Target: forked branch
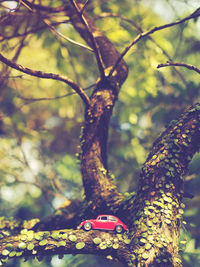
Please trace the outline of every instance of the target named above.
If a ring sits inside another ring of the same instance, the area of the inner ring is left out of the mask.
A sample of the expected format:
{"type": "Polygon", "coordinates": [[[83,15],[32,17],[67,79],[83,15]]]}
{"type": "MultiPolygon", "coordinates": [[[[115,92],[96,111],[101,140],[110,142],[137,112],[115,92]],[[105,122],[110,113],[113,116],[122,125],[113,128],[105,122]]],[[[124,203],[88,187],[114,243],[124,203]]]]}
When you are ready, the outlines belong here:
{"type": "Polygon", "coordinates": [[[154,27],[148,31],[144,32],[140,34],[126,47],[117,60],[115,64],[111,70],[109,74],[109,76],[110,78],[119,64],[120,62],[129,51],[131,48],[133,46],[138,42],[145,37],[146,37],[160,30],[168,28],[185,22],[191,19],[196,18],[200,16],[200,8],[197,9],[197,10],[190,15],[186,17],[183,19],[170,23],[156,27],[154,27]]]}

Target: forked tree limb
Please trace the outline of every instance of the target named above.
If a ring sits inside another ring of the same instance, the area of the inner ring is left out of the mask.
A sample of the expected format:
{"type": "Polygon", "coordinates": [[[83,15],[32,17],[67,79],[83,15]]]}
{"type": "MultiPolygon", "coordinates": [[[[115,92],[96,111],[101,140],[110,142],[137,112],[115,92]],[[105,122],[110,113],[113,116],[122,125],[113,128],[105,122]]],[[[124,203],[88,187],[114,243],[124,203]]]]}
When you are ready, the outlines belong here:
{"type": "MultiPolygon", "coordinates": [[[[81,139],[81,169],[84,188],[87,202],[88,202],[91,212],[95,213],[109,211],[111,207],[120,196],[117,190],[117,188],[110,175],[107,163],[107,146],[109,123],[113,108],[117,99],[120,88],[127,76],[128,72],[128,68],[125,62],[122,60],[116,70],[115,76],[111,79],[107,79],[108,70],[112,67],[114,63],[120,55],[114,46],[108,39],[95,25],[92,19],[84,12],[84,20],[77,11],[77,8],[72,5],[71,8],[75,12],[71,12],[70,18],[74,27],[88,45],[92,47],[96,55],[97,63],[105,68],[105,72],[102,76],[102,72],[99,67],[100,77],[90,98],[90,105],[85,112],[85,121],[81,139]],[[95,45],[97,50],[95,52],[95,45]]],[[[80,0],[75,2],[79,6],[79,10],[81,10],[80,0]]]]}
{"type": "Polygon", "coordinates": [[[119,57],[111,70],[109,74],[109,76],[110,78],[117,67],[120,62],[133,46],[137,43],[142,39],[160,30],[161,30],[178,25],[187,21],[191,19],[192,19],[196,18],[200,16],[200,8],[198,8],[198,9],[188,16],[183,19],[170,23],[159,26],[154,27],[148,31],[142,33],[137,36],[124,50],[119,57]]]}

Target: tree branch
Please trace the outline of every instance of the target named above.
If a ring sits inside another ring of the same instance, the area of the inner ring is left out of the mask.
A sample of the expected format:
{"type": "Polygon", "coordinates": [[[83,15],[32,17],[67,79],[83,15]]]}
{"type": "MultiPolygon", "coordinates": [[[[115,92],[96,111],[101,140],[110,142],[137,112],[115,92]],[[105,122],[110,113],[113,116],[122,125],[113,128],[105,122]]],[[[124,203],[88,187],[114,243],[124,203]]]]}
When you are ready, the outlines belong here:
{"type": "MultiPolygon", "coordinates": [[[[131,25],[135,28],[141,33],[143,33],[143,29],[138,24],[131,20],[126,18],[127,17],[122,16],[118,14],[109,13],[105,12],[106,13],[103,13],[99,16],[96,17],[96,19],[103,19],[108,17],[117,18],[121,19],[121,20],[125,21],[131,25]]],[[[148,39],[156,45],[162,52],[167,58],[170,61],[172,61],[172,59],[168,53],[162,47],[150,36],[148,36],[148,39]]],[[[174,67],[174,69],[177,74],[180,78],[184,85],[187,86],[187,83],[183,75],[174,67]]]]}
{"type": "Polygon", "coordinates": [[[200,69],[190,64],[176,62],[168,61],[166,63],[160,64],[156,67],[159,68],[170,66],[179,66],[184,67],[188,69],[193,70],[200,74],[200,69]]]}
{"type": "Polygon", "coordinates": [[[126,235],[119,238],[117,235],[109,233],[97,231],[84,232],[83,230],[71,230],[73,229],[66,230],[66,229],[58,231],[47,231],[35,232],[31,230],[23,229],[20,234],[21,235],[4,237],[0,239],[0,262],[6,262],[10,259],[22,257],[28,258],[29,257],[41,257],[50,255],[79,254],[97,254],[106,257],[111,254],[114,255],[113,257],[123,262],[124,259],[130,256],[128,249],[130,241],[126,235]]]}
{"type": "Polygon", "coordinates": [[[180,24],[185,22],[191,19],[196,18],[200,16],[200,8],[197,9],[197,10],[190,15],[186,17],[183,19],[176,21],[172,23],[170,23],[156,27],[154,27],[148,31],[142,33],[137,36],[124,50],[121,54],[119,58],[117,60],[115,64],[111,70],[109,74],[109,77],[111,77],[117,67],[120,62],[128,52],[131,48],[134,45],[138,42],[145,37],[146,37],[154,33],[155,32],[180,24]]]}
{"type": "Polygon", "coordinates": [[[104,66],[100,51],[99,50],[98,45],[95,39],[88,23],[83,14],[84,13],[84,9],[86,5],[85,4],[82,10],[79,10],[79,8],[77,4],[74,0],[71,0],[71,2],[77,13],[81,21],[85,27],[87,32],[88,32],[89,37],[96,57],[98,67],[102,78],[105,76],[104,70],[104,66]]]}
{"type": "Polygon", "coordinates": [[[87,107],[88,106],[89,106],[90,101],[88,97],[85,93],[83,89],[77,84],[76,83],[65,76],[60,75],[51,73],[47,73],[26,68],[18,64],[11,61],[6,58],[1,54],[0,55],[0,61],[4,63],[10,67],[15,69],[19,71],[27,74],[31,76],[47,79],[51,79],[61,81],[67,84],[73,89],[76,91],[76,92],[81,98],[87,107]]]}

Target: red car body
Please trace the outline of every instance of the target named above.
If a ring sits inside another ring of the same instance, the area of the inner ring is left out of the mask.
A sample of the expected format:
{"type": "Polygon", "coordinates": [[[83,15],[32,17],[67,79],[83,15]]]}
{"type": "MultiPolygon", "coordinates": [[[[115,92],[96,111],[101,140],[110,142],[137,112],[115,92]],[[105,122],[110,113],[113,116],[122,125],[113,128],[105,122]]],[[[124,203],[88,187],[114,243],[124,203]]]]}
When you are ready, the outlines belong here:
{"type": "Polygon", "coordinates": [[[82,228],[87,231],[96,229],[109,230],[114,230],[118,233],[120,233],[124,231],[127,231],[127,226],[118,218],[112,215],[98,215],[96,219],[91,219],[83,221],[77,228],[77,229],[81,229],[82,228]]]}

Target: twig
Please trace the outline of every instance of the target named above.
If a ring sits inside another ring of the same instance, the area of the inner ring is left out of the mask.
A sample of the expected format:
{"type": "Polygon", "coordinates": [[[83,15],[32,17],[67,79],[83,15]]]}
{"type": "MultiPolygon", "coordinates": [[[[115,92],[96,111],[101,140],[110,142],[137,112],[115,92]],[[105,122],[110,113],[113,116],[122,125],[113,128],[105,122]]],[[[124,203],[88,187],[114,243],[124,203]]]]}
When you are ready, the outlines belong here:
{"type": "Polygon", "coordinates": [[[55,27],[51,25],[50,21],[47,19],[43,19],[43,21],[51,30],[56,36],[59,36],[68,41],[72,43],[88,50],[92,52],[94,52],[93,49],[92,49],[89,47],[85,45],[75,41],[68,37],[64,35],[55,29],[55,27]]]}
{"type": "Polygon", "coordinates": [[[167,62],[163,64],[160,64],[156,67],[159,68],[169,66],[179,66],[186,67],[188,69],[193,70],[200,74],[200,69],[190,64],[175,62],[167,61],[167,62]]]}
{"type": "Polygon", "coordinates": [[[89,2],[89,0],[86,0],[86,1],[80,12],[80,14],[83,14],[84,10],[86,9],[87,5],[89,2]]]}
{"type": "MultiPolygon", "coordinates": [[[[77,92],[72,92],[68,93],[64,95],[54,97],[50,97],[36,98],[29,98],[21,96],[18,92],[17,97],[21,99],[30,103],[32,102],[43,101],[48,101],[55,100],[67,97],[73,95],[77,94],[75,93],[77,92]]],[[[96,84],[97,83],[93,84],[86,88],[84,88],[84,91],[88,90],[95,86],[96,84]]]]}
{"type": "Polygon", "coordinates": [[[200,16],[200,8],[197,9],[197,10],[188,16],[183,19],[176,21],[172,23],[170,23],[156,27],[154,27],[148,31],[144,32],[140,34],[126,47],[117,60],[115,64],[111,70],[108,77],[111,77],[115,69],[116,69],[120,62],[123,58],[126,55],[133,45],[134,45],[138,42],[145,37],[146,37],[152,34],[157,31],[171,27],[185,22],[193,18],[196,18],[200,16]]]}
{"type": "Polygon", "coordinates": [[[87,106],[91,103],[90,102],[89,98],[85,93],[83,89],[77,84],[73,81],[65,76],[60,75],[51,73],[47,73],[26,68],[18,64],[11,61],[6,58],[0,53],[0,61],[13,68],[17,70],[27,74],[33,76],[46,79],[51,79],[61,81],[67,84],[77,92],[87,106]]]}
{"type": "Polygon", "coordinates": [[[78,6],[74,0],[70,0],[75,10],[79,17],[86,29],[90,39],[96,57],[97,63],[100,73],[102,77],[105,77],[104,68],[104,66],[100,51],[99,50],[98,45],[88,24],[87,21],[78,6]]]}
{"type": "Polygon", "coordinates": [[[32,102],[40,101],[44,101],[55,100],[67,97],[75,94],[75,92],[73,92],[63,95],[54,97],[50,97],[36,98],[30,98],[24,97],[18,94],[17,97],[25,101],[32,102]]]}

